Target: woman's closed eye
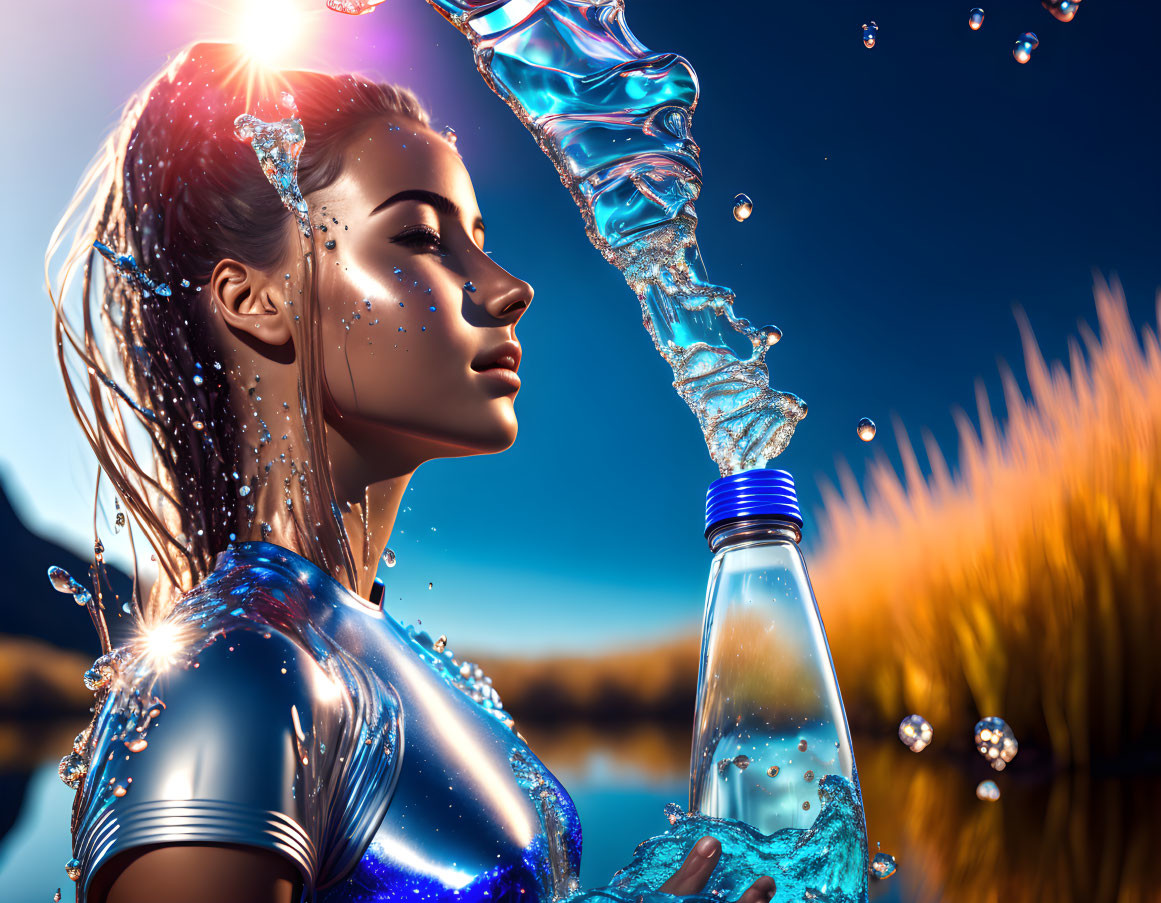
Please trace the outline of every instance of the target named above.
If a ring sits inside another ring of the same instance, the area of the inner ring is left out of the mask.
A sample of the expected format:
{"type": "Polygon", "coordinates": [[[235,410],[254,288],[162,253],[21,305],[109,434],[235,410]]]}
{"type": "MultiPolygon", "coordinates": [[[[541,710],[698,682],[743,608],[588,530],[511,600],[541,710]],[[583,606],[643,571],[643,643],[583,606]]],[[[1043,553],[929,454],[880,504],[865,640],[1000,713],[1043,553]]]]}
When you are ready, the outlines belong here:
{"type": "Polygon", "coordinates": [[[407,228],[391,239],[392,242],[402,244],[420,253],[432,253],[441,255],[445,253],[439,232],[429,226],[420,225],[407,228]]]}

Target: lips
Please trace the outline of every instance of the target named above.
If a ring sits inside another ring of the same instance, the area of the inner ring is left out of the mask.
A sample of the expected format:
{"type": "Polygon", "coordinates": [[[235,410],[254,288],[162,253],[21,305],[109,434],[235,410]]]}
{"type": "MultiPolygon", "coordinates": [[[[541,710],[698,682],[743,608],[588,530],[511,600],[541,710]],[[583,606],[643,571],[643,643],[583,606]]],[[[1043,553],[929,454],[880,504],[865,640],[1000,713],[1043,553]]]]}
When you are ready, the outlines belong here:
{"type": "Polygon", "coordinates": [[[517,341],[507,341],[478,355],[471,363],[471,368],[476,371],[483,372],[490,370],[509,370],[514,373],[518,371],[522,353],[521,347],[517,341]]]}

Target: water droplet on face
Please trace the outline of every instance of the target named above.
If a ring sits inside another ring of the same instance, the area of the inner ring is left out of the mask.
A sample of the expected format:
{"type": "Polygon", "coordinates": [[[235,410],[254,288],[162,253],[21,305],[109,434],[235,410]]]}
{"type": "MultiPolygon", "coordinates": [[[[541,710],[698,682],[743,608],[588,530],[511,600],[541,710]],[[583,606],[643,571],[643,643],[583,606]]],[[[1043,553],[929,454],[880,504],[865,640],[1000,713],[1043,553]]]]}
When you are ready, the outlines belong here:
{"type": "Polygon", "coordinates": [[[476,290],[476,288],[470,280],[464,283],[463,289],[473,294],[476,290]]]}
{"type": "Polygon", "coordinates": [[[395,566],[396,562],[396,555],[393,550],[387,548],[383,555],[383,560],[387,567],[391,568],[395,566]]]}
{"type": "Polygon", "coordinates": [[[1039,42],[1037,36],[1031,32],[1026,32],[1018,38],[1012,51],[1012,55],[1017,62],[1023,64],[1027,63],[1031,57],[1032,51],[1038,47],[1039,42]]]}
{"type": "Polygon", "coordinates": [[[78,881],[81,875],[81,864],[79,860],[72,858],[67,861],[65,865],[65,870],[68,877],[73,881],[78,881]]]}
{"type": "Polygon", "coordinates": [[[751,760],[749,756],[742,754],[733,757],[732,764],[740,770],[745,770],[751,764],[751,760]]]}
{"type": "Polygon", "coordinates": [[[985,15],[983,10],[979,8],[974,8],[969,15],[969,28],[974,31],[978,31],[982,26],[985,15]]]}
{"type": "Polygon", "coordinates": [[[336,245],[336,241],[333,239],[325,241],[324,245],[327,250],[331,250],[335,249],[336,245]]]}
{"type": "Polygon", "coordinates": [[[1042,5],[1053,17],[1062,22],[1070,22],[1075,16],[1078,10],[1081,0],[1042,0],[1042,5]]]}
{"type": "Polygon", "coordinates": [[[920,752],[928,746],[933,736],[933,729],[930,723],[920,715],[913,714],[902,720],[897,731],[900,741],[912,751],[916,753],[920,752]]]}
{"type": "Polygon", "coordinates": [[[976,797],[982,801],[994,802],[1000,799],[1001,793],[997,784],[991,780],[984,780],[977,785],[976,792],[976,797]]]}
{"type": "Polygon", "coordinates": [[[751,216],[753,209],[753,204],[750,198],[743,193],[739,193],[734,197],[733,204],[733,215],[736,221],[743,222],[751,216]]]}
{"type": "Polygon", "coordinates": [[[878,27],[876,22],[872,20],[862,26],[862,40],[865,47],[869,49],[873,48],[876,44],[878,27]]]}
{"type": "Polygon", "coordinates": [[[877,431],[876,424],[869,418],[864,417],[858,421],[856,429],[859,439],[865,442],[869,442],[874,439],[877,431]]]}
{"type": "Polygon", "coordinates": [[[897,867],[894,857],[889,854],[881,852],[877,852],[873,858],[870,867],[870,873],[872,877],[881,880],[891,877],[895,872],[897,867]]]}
{"type": "Polygon", "coordinates": [[[808,743],[806,739],[802,739],[798,742],[797,747],[800,752],[805,752],[808,747],[808,743]]]}
{"type": "Polygon", "coordinates": [[[994,770],[1001,771],[1011,762],[1018,752],[1018,743],[1010,726],[1001,718],[992,716],[980,720],[975,726],[974,737],[976,748],[994,770]]]}
{"type": "Polygon", "coordinates": [[[766,773],[770,777],[776,777],[779,773],[780,769],[778,765],[773,765],[768,768],[766,773]]]}

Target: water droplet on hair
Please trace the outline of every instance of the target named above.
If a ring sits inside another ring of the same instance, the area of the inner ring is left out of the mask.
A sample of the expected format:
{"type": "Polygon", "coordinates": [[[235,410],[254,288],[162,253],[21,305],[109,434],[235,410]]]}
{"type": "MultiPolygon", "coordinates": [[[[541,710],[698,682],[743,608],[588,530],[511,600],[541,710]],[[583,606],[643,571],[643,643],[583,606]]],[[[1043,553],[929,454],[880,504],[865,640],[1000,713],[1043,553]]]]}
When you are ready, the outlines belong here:
{"type": "Polygon", "coordinates": [[[865,47],[869,49],[873,48],[876,44],[878,27],[876,22],[872,20],[862,26],[862,40],[865,47]]]}
{"type": "Polygon", "coordinates": [[[743,222],[751,216],[753,209],[753,204],[750,198],[746,194],[740,193],[734,197],[732,210],[735,220],[739,222],[743,222]]]}
{"type": "Polygon", "coordinates": [[[969,28],[974,31],[978,31],[982,26],[985,16],[984,9],[976,8],[971,11],[969,18],[969,28]]]}
{"type": "Polygon", "coordinates": [[[244,497],[248,496],[250,494],[251,490],[250,486],[244,484],[238,488],[238,492],[239,496],[244,497]]]}
{"type": "Polygon", "coordinates": [[[859,420],[857,424],[856,431],[859,439],[865,442],[869,442],[874,439],[877,431],[876,424],[869,418],[864,417],[859,420]]]}
{"type": "Polygon", "coordinates": [[[188,279],[182,278],[180,282],[181,287],[185,288],[189,288],[191,284],[188,279]]]}

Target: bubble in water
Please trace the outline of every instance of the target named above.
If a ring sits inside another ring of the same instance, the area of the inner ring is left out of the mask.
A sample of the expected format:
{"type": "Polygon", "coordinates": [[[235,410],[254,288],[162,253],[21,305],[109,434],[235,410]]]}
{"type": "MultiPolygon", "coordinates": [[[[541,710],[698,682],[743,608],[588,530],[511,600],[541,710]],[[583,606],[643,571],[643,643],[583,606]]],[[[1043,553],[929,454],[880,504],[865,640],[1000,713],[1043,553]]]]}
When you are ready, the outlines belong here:
{"type": "Polygon", "coordinates": [[[383,554],[383,561],[388,568],[393,568],[396,564],[396,555],[393,550],[387,548],[383,554]]]}
{"type": "Polygon", "coordinates": [[[753,209],[753,204],[750,198],[746,194],[740,193],[734,197],[733,204],[733,215],[736,221],[743,222],[751,216],[753,209]]]}
{"type": "Polygon", "coordinates": [[[1030,60],[1032,51],[1038,47],[1039,42],[1037,36],[1031,32],[1026,32],[1018,38],[1012,51],[1012,55],[1017,62],[1021,64],[1025,64],[1030,60]]]}
{"type": "Polygon", "coordinates": [[[732,759],[732,764],[740,770],[745,770],[751,763],[751,758],[744,754],[739,754],[732,759]]]}
{"type": "Polygon", "coordinates": [[[876,43],[878,27],[876,22],[872,20],[862,26],[862,38],[864,46],[869,49],[873,48],[876,43]]]}
{"type": "Polygon", "coordinates": [[[57,566],[50,566],[47,573],[50,581],[54,588],[59,592],[73,595],[77,605],[86,606],[91,598],[89,591],[65,570],[57,566]]]}
{"type": "Polygon", "coordinates": [[[874,439],[877,431],[876,423],[869,418],[864,417],[858,421],[856,429],[859,439],[865,442],[869,442],[874,439]]]}
{"type": "Polygon", "coordinates": [[[1001,771],[1011,762],[1018,752],[1018,743],[1010,726],[1001,718],[993,716],[982,719],[976,724],[974,732],[975,745],[980,754],[985,758],[994,770],[1001,771]]]}
{"type": "Polygon", "coordinates": [[[265,122],[250,114],[241,114],[235,120],[235,136],[243,142],[250,143],[257,156],[261,169],[278,194],[283,203],[295,218],[303,235],[310,237],[311,231],[307,206],[297,182],[298,163],[305,141],[305,134],[301,123],[292,112],[289,117],[275,122],[265,122]]]}
{"type": "Polygon", "coordinates": [[[891,877],[896,871],[897,865],[894,857],[889,854],[880,851],[876,853],[871,862],[870,867],[870,872],[873,878],[881,880],[891,877]]]}
{"type": "Polygon", "coordinates": [[[1042,5],[1053,17],[1062,22],[1070,22],[1075,16],[1078,10],[1081,0],[1042,0],[1042,5]]]}
{"type": "Polygon", "coordinates": [[[87,771],[87,764],[84,758],[74,751],[67,754],[60,760],[58,767],[58,775],[65,784],[71,788],[76,788],[87,771]]]}
{"type": "Polygon", "coordinates": [[[340,13],[351,15],[361,15],[369,13],[384,0],[326,0],[326,4],[327,8],[340,13]]]}
{"type": "Polygon", "coordinates": [[[983,9],[977,8],[971,10],[969,17],[969,28],[974,31],[978,31],[982,26],[985,14],[983,9]]]}
{"type": "Polygon", "coordinates": [[[779,773],[780,769],[778,765],[773,765],[768,768],[766,773],[770,777],[776,777],[779,773]]]}
{"type": "Polygon", "coordinates": [[[898,733],[900,741],[912,751],[918,753],[927,747],[931,741],[933,734],[933,729],[930,723],[920,715],[913,714],[903,719],[899,726],[898,733]]]}
{"type": "Polygon", "coordinates": [[[81,862],[73,857],[66,862],[65,867],[66,875],[73,881],[78,881],[81,875],[81,862]]]}
{"type": "Polygon", "coordinates": [[[976,789],[976,795],[979,800],[993,802],[999,800],[1001,793],[997,784],[991,780],[984,780],[979,783],[976,789]]]}
{"type": "Polygon", "coordinates": [[[444,126],[440,131],[440,135],[453,146],[457,144],[458,137],[454,129],[449,126],[444,126]]]}

